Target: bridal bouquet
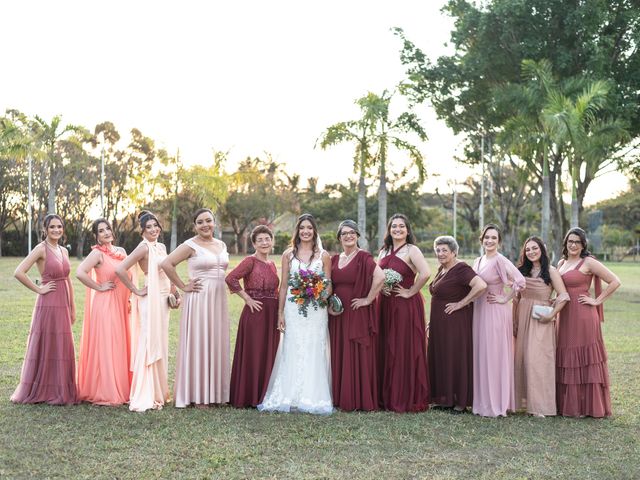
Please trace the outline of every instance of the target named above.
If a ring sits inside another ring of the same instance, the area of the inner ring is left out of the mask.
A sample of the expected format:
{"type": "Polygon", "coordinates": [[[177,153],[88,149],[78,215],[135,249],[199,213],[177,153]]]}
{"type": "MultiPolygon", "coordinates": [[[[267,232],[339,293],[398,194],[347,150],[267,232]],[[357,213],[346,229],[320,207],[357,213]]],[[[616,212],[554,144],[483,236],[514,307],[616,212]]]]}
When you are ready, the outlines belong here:
{"type": "Polygon", "coordinates": [[[290,275],[288,285],[291,289],[292,296],[288,298],[289,301],[297,304],[299,313],[306,317],[310,306],[315,310],[327,307],[327,289],[329,282],[326,280],[323,272],[318,273],[312,270],[302,269],[290,275]]]}
{"type": "Polygon", "coordinates": [[[389,294],[395,286],[400,283],[403,279],[402,275],[396,271],[392,269],[388,268],[383,270],[385,276],[383,284],[383,290],[389,294]]]}

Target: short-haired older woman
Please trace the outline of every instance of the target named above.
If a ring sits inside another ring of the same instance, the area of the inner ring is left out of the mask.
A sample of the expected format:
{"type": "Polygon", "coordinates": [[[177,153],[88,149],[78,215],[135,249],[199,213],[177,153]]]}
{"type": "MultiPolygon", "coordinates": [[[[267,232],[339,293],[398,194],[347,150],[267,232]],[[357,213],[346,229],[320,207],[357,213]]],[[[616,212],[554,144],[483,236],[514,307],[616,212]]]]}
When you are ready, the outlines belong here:
{"type": "Polygon", "coordinates": [[[472,332],[473,310],[472,301],[486,291],[487,285],[473,270],[470,266],[457,258],[459,247],[455,239],[450,236],[438,236],[434,242],[434,253],[440,265],[434,279],[428,288],[431,294],[431,304],[429,330],[428,359],[431,397],[434,406],[451,408],[452,413],[460,413],[473,404],[473,345],[472,332]]]}
{"type": "Polygon", "coordinates": [[[252,230],[250,236],[255,252],[242,260],[226,277],[226,282],[230,291],[242,298],[245,303],[239,321],[231,374],[230,395],[230,404],[237,408],[256,407],[262,400],[266,392],[281,335],[278,330],[278,291],[279,281],[276,266],[269,258],[273,245],[273,233],[266,225],[259,225],[252,230]]]}
{"type": "Polygon", "coordinates": [[[607,357],[600,324],[604,320],[602,304],[621,284],[617,276],[589,253],[585,231],[577,227],[568,231],[563,241],[563,258],[557,266],[569,295],[570,300],[560,314],[556,356],[556,391],[558,415],[578,417],[589,416],[598,418],[611,416],[611,406],[607,357]],[[594,283],[595,297],[590,294],[589,288],[594,283]],[[601,284],[602,279],[609,285],[603,291],[601,284]]]}
{"type": "Polygon", "coordinates": [[[337,237],[342,247],[343,252],[331,258],[331,276],[335,295],[341,300],[344,310],[339,314],[330,309],[329,328],[331,351],[332,388],[334,405],[344,411],[359,410],[370,411],[379,409],[377,373],[377,350],[378,318],[375,301],[384,281],[384,273],[376,264],[371,254],[359,248],[358,241],[360,234],[357,223],[352,220],[345,220],[338,226],[337,237]]]}

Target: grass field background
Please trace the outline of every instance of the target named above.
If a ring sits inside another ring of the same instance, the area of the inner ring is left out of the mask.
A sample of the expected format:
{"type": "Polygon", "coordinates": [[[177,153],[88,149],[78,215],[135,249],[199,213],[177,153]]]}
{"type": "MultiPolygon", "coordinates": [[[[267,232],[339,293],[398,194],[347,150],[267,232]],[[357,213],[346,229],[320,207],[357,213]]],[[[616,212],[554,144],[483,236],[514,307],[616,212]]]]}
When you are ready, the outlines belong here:
{"type": "MultiPolygon", "coordinates": [[[[613,417],[608,419],[533,418],[523,414],[494,419],[432,411],[417,414],[373,413],[336,413],[328,417],[299,414],[268,414],[222,406],[208,409],[175,409],[171,403],[162,410],[142,414],[129,412],[126,406],[115,408],[86,405],[67,407],[10,404],[9,398],[18,382],[35,296],[11,277],[18,258],[0,258],[0,478],[411,478],[559,478],[640,479],[640,332],[637,321],[640,308],[640,265],[611,263],[609,267],[620,276],[624,286],[605,304],[604,336],[609,356],[613,417]]],[[[179,313],[173,311],[170,327],[170,385],[174,376],[179,313]]],[[[79,343],[85,289],[75,282],[78,319],[74,327],[76,347],[79,343]]],[[[233,343],[242,301],[236,296],[229,296],[233,343]]],[[[73,260],[72,273],[78,263],[73,260]]]]}

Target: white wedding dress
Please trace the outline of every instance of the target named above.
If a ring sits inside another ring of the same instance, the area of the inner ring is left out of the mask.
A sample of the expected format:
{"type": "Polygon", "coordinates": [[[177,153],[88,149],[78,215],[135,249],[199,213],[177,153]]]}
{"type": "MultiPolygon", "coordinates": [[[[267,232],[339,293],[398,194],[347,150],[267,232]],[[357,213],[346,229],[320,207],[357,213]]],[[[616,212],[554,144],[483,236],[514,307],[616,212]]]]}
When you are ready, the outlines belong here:
{"type": "MultiPolygon", "coordinates": [[[[331,391],[330,347],[328,332],[328,315],[326,307],[315,310],[310,305],[306,318],[298,312],[298,306],[289,300],[291,295],[289,286],[284,312],[285,332],[280,341],[267,391],[262,403],[257,408],[261,411],[279,411],[284,412],[299,411],[317,414],[331,414],[333,410],[331,391]]],[[[322,258],[315,259],[309,265],[303,264],[296,258],[290,260],[290,271],[296,271],[303,267],[318,272],[322,271],[322,258]]]]}

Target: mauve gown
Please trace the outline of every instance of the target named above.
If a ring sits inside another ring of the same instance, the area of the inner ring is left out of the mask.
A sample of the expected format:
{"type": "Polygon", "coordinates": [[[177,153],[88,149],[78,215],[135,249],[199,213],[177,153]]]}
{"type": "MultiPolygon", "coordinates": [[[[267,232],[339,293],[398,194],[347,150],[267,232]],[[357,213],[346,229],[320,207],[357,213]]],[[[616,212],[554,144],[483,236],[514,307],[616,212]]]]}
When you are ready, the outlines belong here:
{"type": "Polygon", "coordinates": [[[377,355],[378,314],[375,301],[372,305],[353,310],[351,306],[352,299],[366,297],[370,290],[376,265],[370,253],[360,250],[343,269],[338,267],[339,255],[333,256],[331,274],[333,291],[341,300],[345,311],[339,315],[329,317],[329,332],[331,349],[332,395],[334,405],[344,411],[361,410],[368,411],[377,410],[379,406],[378,388],[377,355]]]}
{"type": "Polygon", "coordinates": [[[252,312],[246,304],[240,316],[231,373],[230,396],[230,404],[237,408],[256,407],[262,401],[267,389],[279,342],[280,334],[277,328],[278,318],[278,289],[279,281],[275,264],[271,261],[265,262],[253,256],[248,256],[226,276],[226,282],[231,292],[236,293],[242,290],[239,280],[243,279],[244,291],[253,299],[262,302],[262,310],[252,312]]]}
{"type": "MultiPolygon", "coordinates": [[[[406,299],[398,296],[393,292],[390,296],[380,295],[380,332],[382,388],[382,404],[384,409],[399,412],[414,412],[427,410],[429,405],[429,386],[426,344],[426,330],[423,294],[419,292],[410,298],[406,299]]],[[[403,245],[379,261],[380,268],[385,269],[390,268],[401,274],[403,278],[399,285],[405,288],[412,288],[416,275],[405,261],[395,255],[403,245]]]]}
{"type": "Polygon", "coordinates": [[[194,250],[195,254],[187,260],[189,278],[201,278],[203,288],[198,292],[185,292],[182,308],[175,383],[175,407],[185,407],[191,404],[217,404],[229,402],[230,366],[230,330],[225,279],[225,274],[229,261],[229,257],[225,247],[221,253],[217,255],[202,247],[190,239],[184,243],[194,250]]]}
{"type": "Polygon", "coordinates": [[[464,262],[457,262],[443,278],[438,274],[429,287],[431,295],[431,304],[429,330],[428,355],[430,390],[432,403],[443,406],[464,408],[473,404],[473,350],[472,331],[473,305],[469,304],[461,309],[449,314],[444,311],[448,303],[457,303],[468,295],[471,289],[469,283],[477,276],[472,268],[464,262]]]}
{"type": "Polygon", "coordinates": [[[491,417],[506,416],[508,410],[515,411],[513,330],[513,316],[511,303],[500,304],[496,303],[492,304],[487,301],[488,294],[504,295],[504,286],[507,285],[518,291],[525,287],[525,278],[507,258],[499,253],[490,258],[482,257],[475,260],[474,271],[489,285],[485,293],[474,301],[473,326],[473,355],[474,383],[473,414],[491,417]]]}
{"type": "MultiPolygon", "coordinates": [[[[589,289],[594,276],[578,271],[584,262],[584,258],[575,268],[564,273],[562,277],[570,299],[561,312],[558,328],[556,359],[556,389],[558,414],[571,417],[588,416],[599,418],[611,416],[611,406],[607,357],[601,330],[602,309],[591,305],[579,304],[578,299],[581,294],[589,295],[589,289]]],[[[595,277],[595,293],[597,297],[600,293],[600,282],[598,277],[595,277]]]]}
{"type": "Polygon", "coordinates": [[[126,258],[126,253],[114,252],[105,247],[95,246],[91,248],[102,251],[102,261],[99,267],[94,269],[92,275],[95,281],[100,284],[110,281],[115,283],[115,289],[101,292],[87,288],[78,370],[78,399],[100,405],[121,405],[129,401],[131,379],[130,360],[129,298],[131,293],[115,274],[116,267],[126,258]]]}
{"type": "Polygon", "coordinates": [[[59,251],[62,260],[45,245],[45,259],[42,283],[56,282],[57,289],[43,295],[38,295],[33,314],[26,352],[19,384],[11,397],[11,402],[26,404],[45,402],[54,405],[65,405],[77,403],[77,394],[75,378],[75,359],[74,344],[71,327],[70,293],[68,288],[70,265],[60,246],[59,251]]]}

